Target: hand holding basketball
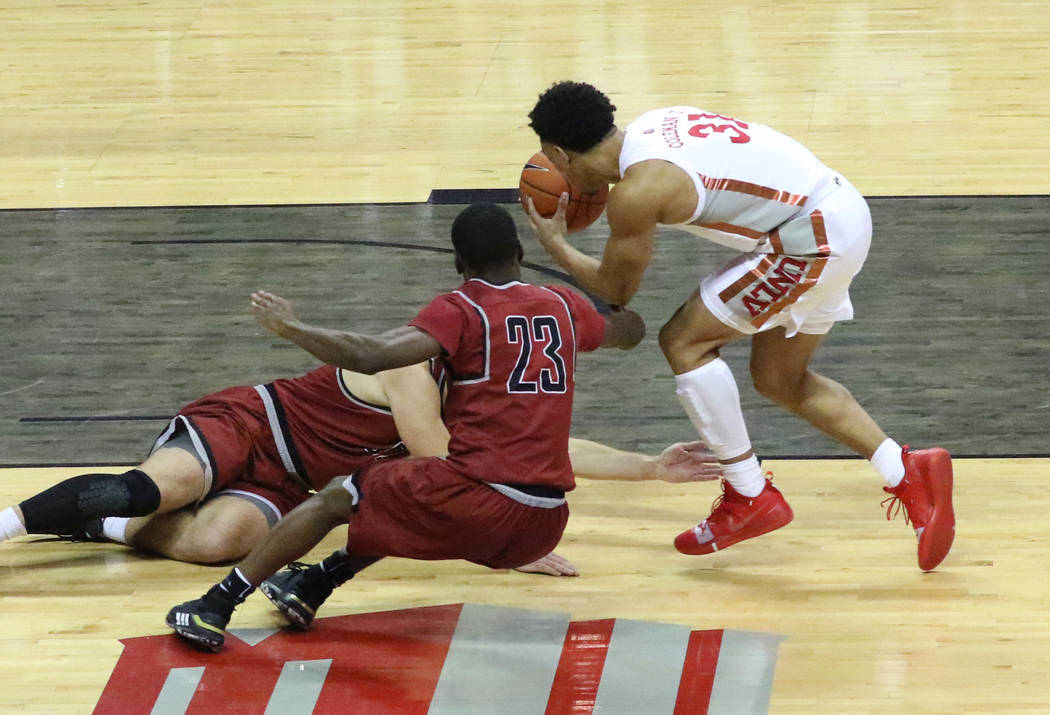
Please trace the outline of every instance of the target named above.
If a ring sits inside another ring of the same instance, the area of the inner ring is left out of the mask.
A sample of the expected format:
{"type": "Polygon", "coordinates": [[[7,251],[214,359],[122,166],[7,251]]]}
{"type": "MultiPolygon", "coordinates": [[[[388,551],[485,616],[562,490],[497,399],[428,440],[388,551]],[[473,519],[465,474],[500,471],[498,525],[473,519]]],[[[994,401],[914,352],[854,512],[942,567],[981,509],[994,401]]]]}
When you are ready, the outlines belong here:
{"type": "Polygon", "coordinates": [[[536,152],[524,166],[519,182],[519,196],[522,204],[528,214],[530,199],[539,218],[553,218],[559,211],[562,194],[569,194],[563,212],[564,220],[564,232],[573,233],[583,230],[593,223],[603,212],[608,195],[608,187],[589,194],[576,191],[542,152],[536,152]]]}
{"type": "Polygon", "coordinates": [[[536,206],[532,196],[526,196],[523,201],[530,226],[545,249],[553,255],[554,245],[559,239],[564,240],[564,236],[568,233],[565,218],[569,200],[569,196],[567,192],[559,196],[554,213],[548,219],[542,216],[536,206]]]}

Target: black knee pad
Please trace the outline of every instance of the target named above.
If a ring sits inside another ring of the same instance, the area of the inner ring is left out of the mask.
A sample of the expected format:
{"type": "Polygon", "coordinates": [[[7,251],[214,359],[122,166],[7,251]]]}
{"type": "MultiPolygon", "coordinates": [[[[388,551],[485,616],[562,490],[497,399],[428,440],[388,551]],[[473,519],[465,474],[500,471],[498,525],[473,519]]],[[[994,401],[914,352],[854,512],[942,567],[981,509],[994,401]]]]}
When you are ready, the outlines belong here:
{"type": "Polygon", "coordinates": [[[152,479],[140,470],[134,469],[119,475],[109,474],[86,474],[68,479],[25,501],[20,504],[28,533],[68,534],[90,520],[111,516],[126,517],[144,516],[153,513],[160,505],[160,491],[152,479]]]}

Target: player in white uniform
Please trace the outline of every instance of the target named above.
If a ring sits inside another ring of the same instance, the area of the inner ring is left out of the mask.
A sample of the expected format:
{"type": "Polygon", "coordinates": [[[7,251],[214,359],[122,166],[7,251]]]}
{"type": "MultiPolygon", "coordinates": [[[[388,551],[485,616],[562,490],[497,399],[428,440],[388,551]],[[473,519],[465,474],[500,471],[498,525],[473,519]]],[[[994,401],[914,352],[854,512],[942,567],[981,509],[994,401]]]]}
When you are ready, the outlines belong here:
{"type": "Polygon", "coordinates": [[[924,570],[934,569],[949,552],[954,536],[951,459],[945,449],[909,450],[888,437],[842,385],[809,369],[810,359],[835,321],[852,319],[848,286],[866,259],[872,232],[870,213],[863,196],[798,142],[767,127],[683,105],[649,111],[621,130],[613,122],[614,105],[591,84],[561,81],[542,94],[529,116],[544,152],[577,190],[589,192],[613,183],[606,210],[610,232],[601,261],[584,254],[567,243],[564,216],[568,195],[563,196],[557,214],[546,220],[529,205],[529,221],[545,249],[586,289],[614,304],[626,304],[638,289],[652,252],[656,225],[671,225],[740,251],[741,255],[707,277],[660,331],[659,343],[676,377],[677,394],[690,419],[724,466],[723,494],[709,517],[674,540],[679,552],[707,554],[787,525],[794,515],[779,491],[765,477],[750,444],[733,375],[718,353],[721,345],[751,335],[751,376],[758,391],[870,460],[893,497],[888,512],[902,503],[918,538],[918,564],[924,570]]]}

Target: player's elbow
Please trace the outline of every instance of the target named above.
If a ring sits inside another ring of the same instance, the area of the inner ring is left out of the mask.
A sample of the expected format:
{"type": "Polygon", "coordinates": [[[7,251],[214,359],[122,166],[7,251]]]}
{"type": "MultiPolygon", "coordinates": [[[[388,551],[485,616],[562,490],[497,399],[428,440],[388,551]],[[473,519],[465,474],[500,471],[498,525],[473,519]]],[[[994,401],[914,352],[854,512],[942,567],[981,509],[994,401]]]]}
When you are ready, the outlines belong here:
{"type": "Polygon", "coordinates": [[[625,338],[624,343],[621,347],[625,349],[629,349],[638,345],[645,337],[646,329],[644,321],[640,315],[633,311],[624,311],[627,315],[627,332],[625,338]]]}
{"type": "Polygon", "coordinates": [[[626,349],[633,348],[641,342],[645,335],[645,323],[639,314],[630,310],[621,309],[610,313],[607,317],[607,327],[605,339],[602,346],[626,349]]]}
{"type": "Polygon", "coordinates": [[[611,304],[623,306],[627,304],[634,296],[637,291],[637,286],[624,284],[617,278],[612,281],[607,282],[602,288],[602,298],[611,304]]]}
{"type": "Polygon", "coordinates": [[[336,366],[367,375],[373,375],[379,372],[400,366],[393,363],[387,346],[378,343],[365,346],[350,346],[342,353],[340,362],[336,366]]]}

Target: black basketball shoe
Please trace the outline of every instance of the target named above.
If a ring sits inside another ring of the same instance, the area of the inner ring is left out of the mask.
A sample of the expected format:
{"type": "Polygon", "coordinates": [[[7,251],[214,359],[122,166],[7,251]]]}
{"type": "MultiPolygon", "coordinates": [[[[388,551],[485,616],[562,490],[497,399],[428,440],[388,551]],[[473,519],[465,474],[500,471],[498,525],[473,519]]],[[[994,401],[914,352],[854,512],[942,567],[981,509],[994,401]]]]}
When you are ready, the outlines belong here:
{"type": "Polygon", "coordinates": [[[232,614],[232,606],[227,613],[223,604],[214,602],[206,596],[195,600],[185,602],[172,608],[167,615],[166,624],[175,630],[177,635],[207,650],[218,653],[224,645],[225,628],[232,614]]]}
{"type": "Polygon", "coordinates": [[[334,587],[325,573],[317,566],[311,566],[298,562],[292,562],[288,567],[261,583],[260,589],[264,594],[289,621],[295,627],[304,630],[309,628],[315,616],[316,611],[332,593],[334,587]]]}
{"type": "Polygon", "coordinates": [[[107,543],[112,541],[103,534],[102,523],[102,519],[98,518],[90,521],[75,529],[71,529],[69,533],[57,535],[63,540],[73,542],[84,542],[107,543]]]}

